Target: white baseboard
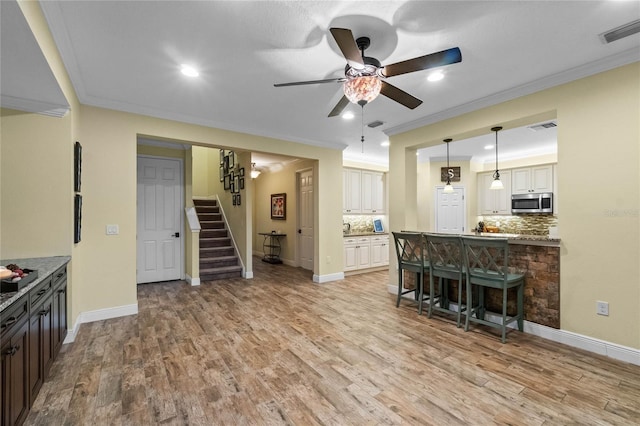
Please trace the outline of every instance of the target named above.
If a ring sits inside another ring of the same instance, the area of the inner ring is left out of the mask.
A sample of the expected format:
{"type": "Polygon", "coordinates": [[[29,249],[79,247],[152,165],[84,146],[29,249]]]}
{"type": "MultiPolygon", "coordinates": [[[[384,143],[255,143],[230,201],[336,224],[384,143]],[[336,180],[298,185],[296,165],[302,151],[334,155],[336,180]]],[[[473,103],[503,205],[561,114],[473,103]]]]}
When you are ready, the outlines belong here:
{"type": "Polygon", "coordinates": [[[314,274],[313,277],[313,282],[318,283],[324,283],[333,281],[342,280],[344,279],[344,272],[340,272],[338,273],[328,274],[324,275],[320,275],[314,274]]]}
{"type": "Polygon", "coordinates": [[[65,344],[74,342],[78,331],[81,324],[93,322],[108,319],[137,314],[138,312],[138,303],[133,304],[85,312],[81,313],[78,317],[72,329],[68,330],[67,335],[64,341],[65,344]]]}
{"type": "MultiPolygon", "coordinates": [[[[640,350],[633,348],[568,331],[554,328],[531,322],[525,320],[523,326],[523,331],[530,334],[553,341],[615,359],[621,361],[640,366],[640,350]]],[[[388,284],[388,292],[392,294],[397,294],[397,286],[388,284]]],[[[487,312],[487,316],[490,321],[499,321],[499,316],[487,312]]],[[[413,293],[407,293],[404,297],[414,300],[413,293]]],[[[515,322],[508,325],[511,328],[518,328],[515,322]]],[[[458,308],[453,302],[451,308],[454,311],[458,308]]]]}
{"type": "Polygon", "coordinates": [[[185,280],[192,286],[198,286],[202,283],[201,282],[200,278],[193,278],[188,274],[185,275],[185,280]]]}
{"type": "Polygon", "coordinates": [[[253,271],[248,271],[248,272],[243,270],[243,278],[248,279],[253,279],[254,276],[253,271]]]}

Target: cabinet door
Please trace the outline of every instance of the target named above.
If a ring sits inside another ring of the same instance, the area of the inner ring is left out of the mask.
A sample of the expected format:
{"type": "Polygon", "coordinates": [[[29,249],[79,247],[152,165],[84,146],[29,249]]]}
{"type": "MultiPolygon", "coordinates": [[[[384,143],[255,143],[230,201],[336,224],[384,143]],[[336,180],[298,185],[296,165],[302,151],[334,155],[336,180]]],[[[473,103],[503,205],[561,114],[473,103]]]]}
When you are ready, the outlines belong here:
{"type": "Polygon", "coordinates": [[[357,244],[348,244],[350,245],[345,245],[344,250],[344,271],[356,270],[358,266],[357,257],[357,244]]]}
{"type": "Polygon", "coordinates": [[[544,166],[531,167],[532,185],[532,192],[539,193],[549,192],[553,192],[553,165],[544,165],[544,166]]]}
{"type": "Polygon", "coordinates": [[[361,178],[362,202],[362,213],[384,213],[384,174],[379,172],[361,171],[361,178]]]}
{"type": "Polygon", "coordinates": [[[361,213],[361,173],[359,170],[349,169],[343,169],[343,213],[347,213],[351,214],[356,213],[361,213]]]}
{"type": "Polygon", "coordinates": [[[389,255],[388,238],[382,237],[372,237],[371,242],[371,267],[384,266],[388,265],[389,261],[389,255]]]}
{"type": "Polygon", "coordinates": [[[521,169],[514,169],[512,172],[512,194],[525,194],[530,192],[531,188],[531,169],[527,168],[521,169]]]}
{"type": "Polygon", "coordinates": [[[511,171],[504,171],[500,173],[504,188],[503,190],[489,190],[495,193],[495,203],[494,205],[496,214],[503,215],[511,215],[511,197],[512,193],[511,182],[512,180],[511,171]]]}
{"type": "Polygon", "coordinates": [[[66,285],[66,278],[63,283],[59,285],[54,289],[52,311],[52,319],[53,323],[52,327],[53,343],[53,352],[56,357],[66,337],[67,331],[67,314],[66,310],[67,306],[66,295],[67,283],[66,285]]]}
{"type": "Polygon", "coordinates": [[[33,403],[46,377],[53,362],[54,357],[53,334],[52,336],[53,326],[52,299],[50,295],[45,302],[33,309],[31,315],[29,323],[29,383],[30,401],[33,403]]]}
{"type": "Polygon", "coordinates": [[[492,181],[493,181],[492,173],[483,173],[478,175],[477,183],[478,189],[478,205],[479,215],[490,215],[496,213],[495,208],[495,190],[489,190],[492,181]]]}
{"type": "Polygon", "coordinates": [[[0,350],[2,377],[1,387],[2,393],[2,425],[13,425],[22,423],[28,413],[29,407],[28,365],[29,321],[24,321],[23,325],[18,328],[14,335],[3,344],[0,350]]]}
{"type": "Polygon", "coordinates": [[[358,246],[357,260],[358,262],[358,269],[363,269],[371,267],[371,250],[370,241],[365,242],[360,242],[358,246]]]}

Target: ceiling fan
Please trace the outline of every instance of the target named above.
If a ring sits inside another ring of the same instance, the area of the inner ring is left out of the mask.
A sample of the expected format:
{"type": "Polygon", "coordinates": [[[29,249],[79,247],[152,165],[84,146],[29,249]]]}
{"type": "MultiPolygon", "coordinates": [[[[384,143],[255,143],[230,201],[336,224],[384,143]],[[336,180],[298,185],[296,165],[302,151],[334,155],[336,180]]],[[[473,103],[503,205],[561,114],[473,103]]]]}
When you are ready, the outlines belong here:
{"type": "Polygon", "coordinates": [[[345,77],[328,79],[274,84],[275,87],[279,87],[327,83],[344,83],[344,95],[330,113],[328,117],[338,116],[350,101],[363,106],[381,94],[411,109],[418,107],[423,101],[386,82],[386,78],[399,75],[457,63],[462,61],[460,49],[456,47],[419,57],[384,66],[375,58],[365,56],[365,51],[370,45],[370,37],[360,37],[355,40],[350,29],[336,28],[331,28],[330,31],[347,62],[345,69],[345,77]]]}

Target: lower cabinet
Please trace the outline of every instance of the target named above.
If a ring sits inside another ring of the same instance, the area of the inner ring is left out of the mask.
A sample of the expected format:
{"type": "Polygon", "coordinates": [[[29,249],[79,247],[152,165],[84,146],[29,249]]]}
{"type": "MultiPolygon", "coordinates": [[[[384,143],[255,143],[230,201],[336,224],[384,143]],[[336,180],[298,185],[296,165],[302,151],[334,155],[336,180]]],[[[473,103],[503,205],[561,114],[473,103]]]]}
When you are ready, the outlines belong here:
{"type": "Polygon", "coordinates": [[[66,299],[66,265],[51,276],[48,276],[22,297],[2,311],[2,320],[0,324],[0,350],[1,366],[0,370],[1,398],[1,414],[0,418],[2,426],[20,425],[24,421],[44,382],[66,336],[67,330],[66,314],[67,310],[66,299]]]}
{"type": "Polygon", "coordinates": [[[28,383],[29,361],[28,355],[29,335],[29,322],[25,320],[21,323],[17,323],[11,336],[3,340],[1,348],[2,378],[2,425],[12,425],[21,424],[27,416],[29,409],[29,388],[28,383]]]}
{"type": "Polygon", "coordinates": [[[387,266],[389,263],[389,252],[388,245],[389,239],[386,234],[385,236],[376,236],[352,237],[344,239],[344,271],[350,271],[366,269],[374,267],[387,266]]]}

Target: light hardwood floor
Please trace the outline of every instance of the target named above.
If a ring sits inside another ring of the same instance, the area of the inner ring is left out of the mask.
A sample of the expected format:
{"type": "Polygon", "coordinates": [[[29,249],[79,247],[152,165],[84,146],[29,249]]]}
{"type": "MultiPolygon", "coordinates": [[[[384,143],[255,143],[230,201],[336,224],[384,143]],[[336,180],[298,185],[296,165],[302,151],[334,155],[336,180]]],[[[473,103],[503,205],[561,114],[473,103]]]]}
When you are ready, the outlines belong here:
{"type": "Polygon", "coordinates": [[[410,301],[395,307],[395,297],[387,292],[388,272],[352,276],[342,281],[318,285],[311,282],[310,272],[282,265],[267,265],[256,259],[254,280],[235,279],[205,283],[195,288],[181,282],[139,285],[138,290],[139,315],[83,324],[74,343],[64,346],[25,423],[29,425],[235,425],[322,424],[335,425],[398,424],[623,425],[640,424],[640,367],[627,364],[514,331],[503,345],[494,330],[478,327],[466,333],[445,316],[419,316],[410,301]]]}

